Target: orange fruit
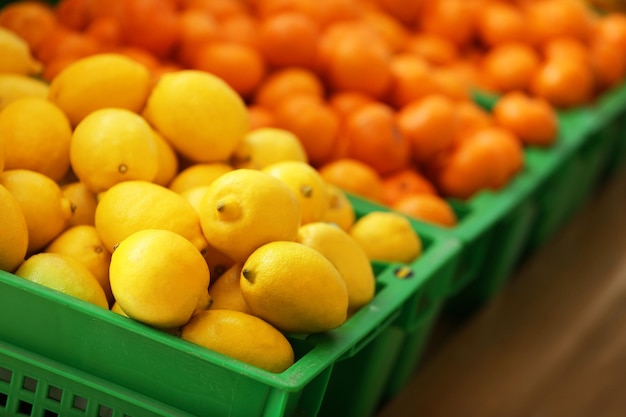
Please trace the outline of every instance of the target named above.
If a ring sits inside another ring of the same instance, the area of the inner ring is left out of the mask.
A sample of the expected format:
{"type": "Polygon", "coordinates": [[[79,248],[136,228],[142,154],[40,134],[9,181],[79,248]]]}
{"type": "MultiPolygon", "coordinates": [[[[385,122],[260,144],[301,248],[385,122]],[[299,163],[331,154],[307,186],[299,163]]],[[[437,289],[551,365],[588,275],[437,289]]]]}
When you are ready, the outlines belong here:
{"type": "Polygon", "coordinates": [[[424,1],[422,10],[418,19],[418,25],[424,33],[435,34],[443,37],[453,42],[458,46],[463,46],[468,45],[473,38],[475,31],[476,10],[475,3],[467,0],[439,0],[435,2],[424,1]]]}
{"type": "Polygon", "coordinates": [[[524,144],[529,145],[547,146],[551,144],[556,140],[558,131],[558,120],[556,111],[546,100],[539,98],[531,97],[518,91],[505,94],[501,97],[495,105],[492,111],[494,118],[499,125],[512,131],[524,144]]]}
{"type": "Polygon", "coordinates": [[[590,63],[586,65],[582,61],[560,58],[552,58],[543,63],[533,78],[531,84],[531,91],[535,96],[543,98],[553,105],[559,108],[563,108],[581,105],[590,101],[593,95],[595,87],[595,81],[593,71],[590,63]]]}
{"type": "Polygon", "coordinates": [[[404,49],[406,52],[415,53],[429,63],[435,65],[444,65],[452,63],[458,58],[459,54],[457,46],[450,40],[440,35],[416,32],[412,34],[406,41],[404,49]]]}
{"type": "Polygon", "coordinates": [[[411,167],[390,174],[382,177],[384,192],[384,204],[391,205],[403,198],[409,195],[418,194],[437,194],[437,191],[433,184],[421,173],[415,168],[411,167]]]}
{"type": "Polygon", "coordinates": [[[542,0],[524,2],[523,7],[530,41],[536,45],[541,45],[552,39],[565,36],[572,37],[582,40],[587,40],[591,32],[592,26],[592,21],[591,12],[587,5],[581,1],[569,0],[542,0]]]}
{"type": "Polygon", "coordinates": [[[456,103],[447,97],[439,94],[432,94],[421,99],[414,101],[400,109],[397,114],[397,119],[400,130],[410,143],[412,157],[418,163],[422,163],[430,159],[435,155],[451,146],[457,133],[458,127],[458,117],[456,111],[456,103]]]}
{"type": "Polygon", "coordinates": [[[486,76],[497,91],[502,92],[517,90],[527,91],[529,87],[532,79],[538,70],[541,64],[541,58],[538,52],[532,47],[525,43],[502,43],[490,49],[484,56],[482,68],[486,76]]]}
{"type": "Polygon", "coordinates": [[[312,68],[315,61],[320,32],[316,23],[306,15],[296,12],[284,12],[267,17],[260,22],[257,34],[259,49],[269,64],[275,67],[298,66],[312,68]]]}
{"type": "Polygon", "coordinates": [[[395,210],[419,220],[445,227],[451,227],[457,224],[457,218],[455,213],[445,199],[433,194],[415,194],[404,196],[391,205],[391,208],[395,210]]]}
{"type": "Polygon", "coordinates": [[[253,100],[254,104],[266,107],[270,109],[274,108],[279,105],[282,100],[290,96],[303,94],[315,97],[322,98],[324,94],[324,87],[322,82],[316,74],[311,70],[299,67],[290,67],[282,69],[278,69],[270,72],[262,81],[258,87],[253,100]]]}
{"type": "Polygon", "coordinates": [[[478,11],[476,25],[477,35],[483,43],[489,47],[493,47],[502,43],[517,42],[526,42],[528,37],[525,17],[521,8],[511,2],[497,0],[495,1],[485,2],[484,6],[478,11]]]}
{"type": "Polygon", "coordinates": [[[347,142],[347,156],[365,163],[382,175],[406,167],[410,159],[410,143],[400,129],[396,120],[394,110],[390,107],[381,102],[373,102],[359,107],[349,114],[344,121],[341,134],[347,142]]]}
{"type": "Polygon", "coordinates": [[[434,75],[436,72],[426,60],[415,54],[411,53],[400,53],[393,56],[390,63],[391,81],[387,96],[390,103],[397,108],[401,108],[411,102],[440,91],[439,86],[434,75]]]}
{"type": "Polygon", "coordinates": [[[20,1],[5,4],[0,11],[0,26],[10,30],[26,41],[30,47],[32,51],[36,52],[39,47],[53,32],[58,23],[53,9],[48,5],[39,1],[20,1]]]}
{"type": "Polygon", "coordinates": [[[342,190],[376,202],[382,202],[384,197],[383,185],[381,176],[373,169],[367,165],[357,160],[345,158],[332,161],[324,165],[318,169],[323,179],[328,183],[334,185],[342,190]]]}

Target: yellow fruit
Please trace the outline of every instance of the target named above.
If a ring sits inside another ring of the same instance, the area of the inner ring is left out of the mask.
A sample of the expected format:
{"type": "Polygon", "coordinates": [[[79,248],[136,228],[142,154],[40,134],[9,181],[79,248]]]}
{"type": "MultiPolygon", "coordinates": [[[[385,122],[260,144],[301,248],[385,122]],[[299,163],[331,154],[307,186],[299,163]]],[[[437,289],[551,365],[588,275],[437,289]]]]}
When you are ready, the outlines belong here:
{"type": "Polygon", "coordinates": [[[231,159],[232,163],[235,168],[239,168],[262,169],[267,166],[274,163],[287,160],[292,160],[304,162],[308,162],[308,157],[305,150],[297,136],[291,132],[284,129],[269,127],[261,127],[249,131],[243,138],[236,148],[231,159]]]}
{"type": "Polygon", "coordinates": [[[366,252],[370,260],[393,262],[409,263],[420,257],[422,250],[422,243],[419,236],[412,227],[408,219],[399,213],[378,211],[373,211],[356,220],[349,233],[366,252]]]}
{"type": "Polygon", "coordinates": [[[332,184],[326,182],[326,187],[328,199],[328,207],[324,219],[325,222],[334,223],[346,232],[350,230],[356,219],[355,211],[350,201],[343,190],[332,184]]]}
{"type": "Polygon", "coordinates": [[[229,268],[235,264],[235,261],[227,255],[217,249],[209,244],[204,254],[205,261],[206,261],[211,273],[211,276],[217,278],[224,274],[229,268]]]}
{"type": "Polygon", "coordinates": [[[31,75],[40,73],[42,69],[42,64],[35,59],[31,54],[28,43],[23,39],[13,32],[0,26],[0,73],[10,73],[27,75],[31,75]]]}
{"type": "Polygon", "coordinates": [[[152,181],[156,178],[159,161],[158,150],[153,131],[147,122],[140,116],[128,110],[114,108],[97,110],[85,117],[78,125],[73,132],[70,149],[70,159],[72,168],[78,179],[82,182],[94,193],[99,193],[122,181],[137,180],[152,181]]]}
{"type": "Polygon", "coordinates": [[[300,223],[301,211],[299,200],[293,191],[283,182],[261,171],[246,169],[236,169],[217,178],[209,187],[200,205],[200,220],[203,232],[208,242],[217,249],[236,261],[243,261],[256,249],[266,243],[277,240],[294,240],[300,223]]]}
{"type": "Polygon", "coordinates": [[[106,249],[112,252],[116,244],[135,232],[146,229],[163,229],[175,232],[186,238],[200,251],[206,250],[207,244],[202,232],[198,215],[192,206],[180,195],[162,186],[145,181],[126,181],[113,186],[102,195],[97,206],[95,216],[95,227],[106,249]]]}
{"type": "Polygon", "coordinates": [[[157,173],[153,181],[156,184],[164,186],[168,186],[175,176],[177,175],[179,166],[178,157],[172,146],[163,138],[161,134],[153,130],[154,137],[157,150],[157,156],[158,166],[157,173]]]}
{"type": "Polygon", "coordinates": [[[205,186],[198,186],[187,189],[178,193],[191,204],[198,213],[200,213],[200,206],[201,202],[209,188],[208,184],[205,186]]]}
{"type": "Polygon", "coordinates": [[[119,304],[120,303],[114,302],[110,309],[113,312],[125,317],[129,317],[128,316],[119,305],[119,304]]]}
{"type": "Polygon", "coordinates": [[[297,242],[273,241],[262,246],[252,253],[243,265],[240,281],[241,289],[244,299],[255,315],[267,321],[282,331],[297,333],[317,333],[338,327],[346,321],[348,306],[348,293],[345,281],[335,266],[321,252],[297,242]]]}
{"type": "Polygon", "coordinates": [[[328,197],[326,189],[326,183],[317,170],[305,162],[297,161],[282,161],[266,166],[262,171],[282,181],[294,191],[300,201],[302,214],[301,219],[301,224],[306,224],[311,222],[320,221],[324,219],[328,206],[328,197]]]}
{"type": "Polygon", "coordinates": [[[181,338],[211,350],[274,373],[281,373],[294,363],[294,352],[289,342],[283,334],[274,327],[257,317],[237,311],[212,309],[194,315],[189,322],[181,328],[181,338]]]}
{"type": "Polygon", "coordinates": [[[0,73],[0,111],[10,103],[18,99],[26,97],[48,98],[49,85],[40,79],[20,74],[0,73]]]}
{"type": "Polygon", "coordinates": [[[85,266],[93,275],[102,287],[106,295],[109,302],[113,301],[109,278],[109,267],[111,255],[104,247],[100,239],[94,226],[88,225],[79,225],[67,229],[59,235],[45,248],[44,252],[64,254],[75,259],[85,266]]]}
{"type": "Polygon", "coordinates": [[[97,202],[97,195],[92,192],[81,181],[73,181],[61,186],[61,189],[65,197],[72,202],[74,209],[74,213],[67,226],[86,225],[94,225],[97,202]]]}
{"type": "Polygon", "coordinates": [[[233,265],[218,278],[211,282],[210,291],[213,302],[210,308],[219,310],[223,309],[240,311],[248,314],[252,314],[251,310],[244,299],[241,291],[240,282],[240,276],[242,268],[242,264],[238,263],[233,265]]]}
{"type": "Polygon", "coordinates": [[[0,183],[16,198],[24,215],[28,229],[28,255],[32,254],[42,249],[64,230],[68,225],[73,213],[72,203],[64,196],[58,184],[43,174],[33,171],[21,169],[7,170],[0,174],[0,183]]]}
{"type": "Polygon", "coordinates": [[[249,128],[249,123],[246,105],[242,99],[225,81],[207,72],[192,70],[181,70],[161,76],[149,95],[144,111],[144,116],[173,146],[182,155],[194,162],[223,162],[228,160],[236,146],[249,128]]]}
{"type": "Polygon", "coordinates": [[[55,181],[61,180],[70,169],[69,153],[72,130],[68,119],[58,106],[44,98],[34,97],[25,97],[14,101],[5,107],[0,113],[0,134],[5,144],[5,169],[15,169],[19,168],[32,170],[43,173],[55,181]]]}
{"type": "Polygon", "coordinates": [[[196,163],[189,166],[179,172],[173,179],[169,185],[170,189],[178,193],[200,186],[208,186],[217,178],[222,175],[233,170],[232,166],[221,162],[213,162],[211,163],[196,163]]]}
{"type": "Polygon", "coordinates": [[[18,201],[4,186],[0,185],[0,230],[3,230],[0,234],[0,269],[5,271],[12,272],[22,263],[26,255],[28,244],[28,230],[26,221],[18,201]]]}
{"type": "Polygon", "coordinates": [[[5,163],[5,149],[3,140],[1,136],[0,137],[0,171],[1,173],[4,169],[5,163]]]}
{"type": "Polygon", "coordinates": [[[346,232],[337,226],[322,222],[313,222],[300,227],[296,241],[319,251],[333,263],[342,276],[347,286],[349,303],[348,308],[349,313],[353,313],[371,301],[375,294],[376,279],[368,256],[357,242],[346,232]]]}
{"type": "Polygon", "coordinates": [[[49,99],[55,103],[65,112],[73,126],[77,126],[80,121],[94,111],[105,108],[121,108],[137,113],[141,111],[150,92],[152,83],[150,71],[143,65],[128,57],[120,54],[104,53],[82,58],[74,62],[61,71],[50,83],[49,99]]]}
{"type": "Polygon", "coordinates": [[[54,253],[38,253],[25,260],[15,272],[16,275],[28,280],[52,289],[88,302],[107,309],[109,308],[108,302],[104,291],[96,279],[86,267],[78,261],[71,257],[66,255],[54,253]]]}
{"type": "Polygon", "coordinates": [[[176,233],[168,230],[148,229],[136,232],[122,240],[112,254],[110,266],[110,283],[116,301],[124,312],[133,319],[158,328],[175,328],[187,322],[199,305],[206,301],[210,277],[209,270],[200,252],[188,240],[176,233]]]}

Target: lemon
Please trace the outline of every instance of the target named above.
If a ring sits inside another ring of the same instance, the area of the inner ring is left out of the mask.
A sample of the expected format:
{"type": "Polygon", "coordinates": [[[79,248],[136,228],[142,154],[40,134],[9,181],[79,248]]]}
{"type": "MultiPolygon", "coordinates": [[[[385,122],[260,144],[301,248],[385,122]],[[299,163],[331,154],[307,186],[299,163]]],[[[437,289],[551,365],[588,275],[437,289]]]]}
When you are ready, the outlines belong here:
{"type": "Polygon", "coordinates": [[[210,309],[221,309],[241,311],[252,315],[252,311],[245,301],[242,294],[240,284],[240,276],[243,264],[237,262],[228,269],[218,278],[212,281],[210,288],[210,292],[213,302],[210,309]]]}
{"type": "Polygon", "coordinates": [[[415,260],[421,255],[422,249],[421,239],[406,217],[398,213],[393,212],[373,211],[356,220],[350,231],[350,235],[354,238],[365,251],[369,259],[379,261],[409,263],[415,260]]]}
{"type": "Polygon", "coordinates": [[[376,279],[368,256],[358,243],[346,232],[337,226],[323,222],[313,222],[300,227],[296,241],[319,251],[333,263],[342,276],[346,284],[348,292],[348,313],[353,313],[371,301],[375,294],[376,279]]]}
{"type": "Polygon", "coordinates": [[[200,206],[201,202],[209,188],[207,184],[206,186],[196,186],[185,190],[178,193],[182,196],[182,197],[190,203],[199,214],[200,212],[200,206]]]}
{"type": "Polygon", "coordinates": [[[116,244],[135,232],[146,229],[163,229],[175,232],[186,238],[200,251],[204,251],[208,245],[203,235],[198,215],[194,208],[181,196],[165,187],[146,181],[126,181],[115,185],[101,195],[97,206],[95,216],[95,225],[97,232],[108,251],[112,251],[116,244]]]}
{"type": "Polygon", "coordinates": [[[117,302],[114,302],[111,307],[110,309],[111,311],[120,315],[124,317],[128,317],[128,316],[123,310],[117,302]]]}
{"type": "Polygon", "coordinates": [[[16,275],[33,282],[104,308],[109,309],[108,302],[104,291],[96,279],[88,269],[78,261],[71,257],[66,255],[54,253],[38,253],[25,260],[15,272],[16,275]]]}
{"type": "Polygon", "coordinates": [[[94,225],[96,208],[98,203],[96,194],[90,191],[82,181],[72,181],[61,186],[61,189],[64,196],[72,202],[74,209],[74,213],[67,226],[84,225],[94,225]]]}
{"type": "Polygon", "coordinates": [[[324,219],[325,222],[334,223],[346,232],[350,230],[356,219],[356,215],[352,204],[345,192],[334,184],[326,183],[326,186],[328,205],[324,219]]]}
{"type": "Polygon", "coordinates": [[[0,73],[0,111],[10,103],[20,98],[30,97],[48,98],[49,84],[37,78],[22,74],[0,73]]]}
{"type": "Polygon", "coordinates": [[[228,269],[236,263],[233,259],[219,250],[212,246],[213,245],[208,244],[206,251],[204,253],[204,257],[211,272],[211,276],[217,278],[224,274],[228,269]]]}
{"type": "Polygon", "coordinates": [[[106,295],[109,302],[113,301],[109,278],[109,268],[111,255],[104,247],[100,239],[94,226],[88,225],[79,225],[68,228],[55,238],[44,250],[43,252],[64,254],[75,259],[85,266],[93,275],[102,287],[106,295]]]}
{"type": "Polygon", "coordinates": [[[9,73],[27,75],[39,74],[42,69],[42,64],[35,59],[31,54],[28,43],[15,33],[5,28],[0,27],[0,73],[9,73]]]}
{"type": "Polygon", "coordinates": [[[193,70],[179,70],[161,76],[151,91],[143,113],[146,118],[173,146],[182,155],[194,162],[224,162],[228,160],[238,143],[249,128],[247,108],[241,97],[222,79],[206,72],[193,70]]]}
{"type": "Polygon", "coordinates": [[[116,301],[124,312],[133,319],[158,328],[174,328],[182,325],[188,321],[198,306],[206,302],[210,276],[209,270],[200,252],[187,239],[172,231],[156,229],[145,229],[132,234],[122,240],[112,254],[110,266],[110,283],[116,301]]]}
{"type": "Polygon", "coordinates": [[[18,201],[4,186],[0,185],[0,230],[3,230],[0,234],[0,269],[5,271],[12,272],[24,261],[28,247],[28,230],[26,221],[18,201]]]}
{"type": "Polygon", "coordinates": [[[153,129],[154,140],[157,148],[157,159],[158,165],[157,173],[153,181],[156,184],[164,186],[168,186],[169,184],[178,173],[179,165],[178,157],[175,150],[173,148],[158,132],[153,129]]]}
{"type": "Polygon", "coordinates": [[[78,59],[60,72],[50,81],[49,99],[58,105],[65,113],[73,126],[77,126],[79,122],[92,112],[105,108],[120,108],[139,113],[144,106],[152,85],[151,75],[148,68],[131,58],[121,54],[107,53],[102,53],[78,59]]]}
{"type": "Polygon", "coordinates": [[[180,193],[191,188],[210,185],[214,180],[223,174],[232,171],[233,169],[231,165],[221,162],[212,162],[210,163],[196,163],[189,166],[180,171],[172,180],[169,186],[170,189],[178,193],[180,193]]]}
{"type": "Polygon", "coordinates": [[[158,149],[153,131],[147,122],[140,116],[130,111],[116,108],[97,110],[85,117],[78,125],[73,132],[70,149],[70,159],[72,168],[78,179],[82,182],[94,193],[99,193],[122,181],[135,180],[153,181],[158,173],[159,163],[158,149]]]}
{"type": "Polygon", "coordinates": [[[294,240],[300,224],[301,212],[299,200],[293,191],[283,182],[261,171],[246,169],[236,169],[217,178],[209,187],[200,205],[200,221],[204,235],[209,243],[235,261],[243,261],[256,249],[266,243],[276,240],[294,240]]]}
{"type": "Polygon", "coordinates": [[[263,245],[252,253],[243,265],[240,281],[242,295],[254,314],[283,331],[297,333],[317,333],[338,327],[346,321],[348,306],[348,292],[346,284],[338,269],[320,252],[301,243],[285,241],[275,241],[263,245]]]}
{"type": "Polygon", "coordinates": [[[287,160],[292,160],[304,162],[308,162],[308,157],[302,144],[296,135],[288,130],[272,127],[260,127],[247,132],[246,134],[235,149],[231,159],[231,162],[235,168],[239,168],[262,169],[267,166],[274,163],[287,160]]]}
{"type": "Polygon", "coordinates": [[[265,370],[275,373],[283,372],[294,363],[294,352],[289,342],[281,332],[258,317],[237,311],[212,309],[194,315],[189,322],[182,327],[180,337],[190,342],[265,370]]]}
{"type": "Polygon", "coordinates": [[[68,225],[73,213],[72,203],[64,196],[58,184],[48,177],[38,172],[24,169],[7,170],[0,174],[0,183],[15,197],[19,204],[27,224],[28,232],[28,256],[42,249],[64,230],[68,225]]]}
{"type": "Polygon", "coordinates": [[[68,119],[60,108],[45,98],[35,97],[25,97],[14,101],[6,106],[0,113],[0,134],[5,144],[5,169],[23,168],[40,172],[57,181],[61,180],[69,170],[70,166],[69,153],[72,130],[68,119]]]}
{"type": "Polygon", "coordinates": [[[282,161],[266,166],[262,171],[280,180],[292,189],[300,201],[302,214],[301,221],[302,224],[323,220],[328,207],[328,197],[326,189],[326,183],[317,170],[307,163],[300,161],[282,161]]]}

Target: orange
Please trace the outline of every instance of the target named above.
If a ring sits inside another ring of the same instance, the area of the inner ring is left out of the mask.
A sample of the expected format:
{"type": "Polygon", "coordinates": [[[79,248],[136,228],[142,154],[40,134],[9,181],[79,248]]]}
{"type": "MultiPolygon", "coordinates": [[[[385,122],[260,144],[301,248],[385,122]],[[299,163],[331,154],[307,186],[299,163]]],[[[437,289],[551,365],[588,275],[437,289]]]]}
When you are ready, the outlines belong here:
{"type": "Polygon", "coordinates": [[[431,64],[436,65],[444,65],[452,63],[458,58],[459,54],[457,46],[450,40],[439,35],[418,32],[411,35],[406,42],[404,50],[416,54],[431,64]]]}
{"type": "Polygon", "coordinates": [[[54,30],[57,25],[57,20],[54,12],[52,8],[44,3],[39,1],[20,1],[5,4],[0,11],[0,26],[1,26],[14,32],[27,42],[32,51],[36,51],[44,40],[46,40],[54,30]]]}
{"type": "Polygon", "coordinates": [[[529,45],[525,43],[512,43],[502,43],[492,48],[485,54],[482,67],[486,77],[488,77],[497,91],[502,92],[517,90],[527,91],[529,86],[541,63],[540,55],[529,45]]]}
{"type": "Polygon", "coordinates": [[[95,40],[105,48],[111,48],[120,45],[122,41],[121,28],[119,21],[111,17],[105,16],[92,19],[84,31],[85,34],[95,40]]]}
{"type": "Polygon", "coordinates": [[[59,26],[48,35],[40,44],[35,53],[35,57],[42,62],[46,64],[57,58],[80,58],[89,56],[101,51],[97,41],[85,34],[70,30],[59,26]]]}
{"type": "Polygon", "coordinates": [[[389,65],[392,56],[392,52],[388,45],[380,35],[372,29],[362,24],[340,22],[329,26],[322,34],[319,41],[318,68],[332,90],[351,90],[361,92],[376,98],[382,97],[387,91],[391,82],[391,71],[389,65]]]}
{"type": "Polygon", "coordinates": [[[324,165],[318,169],[322,177],[325,181],[338,187],[342,190],[376,202],[382,202],[384,194],[382,179],[380,175],[373,169],[364,163],[353,159],[345,158],[332,161],[324,165]]]}
{"type": "Polygon", "coordinates": [[[364,104],[375,102],[372,98],[366,94],[352,91],[336,91],[328,99],[328,103],[333,110],[342,118],[347,116],[352,111],[364,104]]]}
{"type": "Polygon", "coordinates": [[[412,26],[417,20],[423,6],[428,1],[424,0],[414,0],[410,1],[400,0],[374,0],[373,3],[377,5],[382,10],[400,22],[409,26],[412,26]]]}
{"type": "Polygon", "coordinates": [[[592,28],[592,23],[591,12],[587,5],[581,1],[569,0],[542,0],[524,2],[523,7],[530,41],[536,45],[541,45],[552,39],[565,36],[572,37],[582,40],[586,40],[589,36],[592,28]]]}
{"type": "Polygon", "coordinates": [[[258,31],[259,21],[255,17],[244,14],[237,14],[226,17],[218,22],[217,39],[222,40],[245,44],[254,47],[258,47],[258,31]]]}
{"type": "Polygon", "coordinates": [[[608,14],[601,16],[593,27],[592,35],[592,39],[598,39],[616,47],[620,51],[626,50],[626,16],[622,13],[608,13],[608,14]]]}
{"type": "Polygon", "coordinates": [[[213,74],[221,78],[243,97],[249,96],[257,87],[265,77],[266,69],[265,61],[259,52],[251,47],[246,45],[223,41],[214,41],[205,43],[197,48],[194,56],[191,61],[192,68],[208,72],[213,74]]]}
{"type": "Polygon", "coordinates": [[[397,114],[397,119],[400,130],[410,143],[413,159],[418,163],[422,163],[430,159],[435,155],[451,146],[457,133],[458,127],[458,117],[456,111],[456,103],[446,96],[433,94],[422,99],[414,101],[400,109],[397,114]]]}
{"type": "Polygon", "coordinates": [[[561,58],[566,59],[579,60],[582,62],[586,62],[589,58],[589,52],[587,43],[572,37],[560,37],[547,41],[542,47],[544,59],[561,58]]]}
{"type": "Polygon", "coordinates": [[[558,131],[558,120],[556,110],[544,99],[531,97],[523,93],[517,91],[505,94],[498,100],[493,109],[493,115],[496,121],[499,125],[512,131],[525,145],[532,145],[545,146],[550,145],[556,140],[558,131]]]}
{"type": "Polygon", "coordinates": [[[390,207],[395,210],[419,220],[445,227],[451,227],[457,224],[457,216],[445,199],[433,194],[414,194],[405,196],[393,203],[390,207]]]}
{"type": "Polygon", "coordinates": [[[315,72],[304,68],[296,67],[289,67],[270,72],[264,80],[260,83],[254,97],[253,102],[258,105],[264,106],[270,109],[274,108],[279,105],[282,100],[290,96],[303,94],[315,97],[322,98],[324,94],[324,85],[315,72]]]}
{"type": "Polygon", "coordinates": [[[575,60],[560,58],[554,58],[546,61],[542,64],[532,80],[531,87],[531,92],[538,97],[543,98],[558,108],[563,108],[581,105],[590,101],[593,95],[595,87],[594,82],[594,74],[590,64],[585,65],[585,63],[575,60]]]}
{"type": "Polygon", "coordinates": [[[200,9],[188,8],[179,12],[177,16],[179,29],[177,45],[177,50],[175,54],[177,60],[185,65],[190,65],[198,47],[200,45],[217,38],[218,24],[214,16],[200,9]]]}
{"type": "Polygon", "coordinates": [[[440,0],[436,1],[424,1],[422,11],[418,19],[421,30],[426,33],[439,35],[453,42],[458,46],[464,46],[469,44],[473,37],[475,32],[476,8],[473,2],[465,0],[440,0]]]}
{"type": "Polygon", "coordinates": [[[315,61],[320,30],[315,22],[304,14],[295,12],[282,12],[268,17],[260,22],[257,35],[260,51],[270,65],[277,67],[298,66],[312,68],[315,61]]]}
{"type": "Polygon", "coordinates": [[[437,194],[437,191],[433,184],[420,172],[415,168],[411,167],[390,174],[382,177],[384,192],[384,204],[391,205],[403,198],[409,195],[418,194],[437,194]]]}
{"type": "Polygon", "coordinates": [[[373,9],[364,10],[360,18],[371,27],[382,37],[389,47],[391,51],[398,52],[404,48],[410,33],[408,29],[401,24],[398,20],[383,12],[373,9]]]}
{"type": "Polygon", "coordinates": [[[197,10],[211,15],[215,17],[216,19],[221,21],[228,18],[245,14],[248,10],[246,6],[246,2],[235,0],[182,0],[183,6],[187,9],[197,10]]]}
{"type": "Polygon", "coordinates": [[[275,123],[277,127],[290,131],[297,136],[302,144],[311,164],[318,165],[325,163],[330,159],[340,127],[340,121],[338,115],[324,102],[317,98],[306,95],[295,95],[282,101],[275,111],[275,123]]]}
{"type": "Polygon", "coordinates": [[[491,114],[471,100],[463,100],[456,103],[456,110],[458,121],[458,131],[461,134],[467,134],[479,129],[493,125],[494,121],[491,114]]]}
{"type": "Polygon", "coordinates": [[[497,0],[488,2],[478,11],[476,25],[477,35],[483,43],[489,47],[493,47],[502,43],[517,42],[525,42],[528,37],[525,17],[523,11],[516,5],[511,2],[497,0]]]}
{"type": "Polygon", "coordinates": [[[90,1],[86,0],[61,0],[56,5],[55,12],[58,22],[67,27],[79,31],[83,31],[89,23],[91,17],[90,14],[90,1]]]}
{"type": "Polygon", "coordinates": [[[264,106],[258,105],[248,105],[248,113],[250,124],[250,130],[251,130],[263,127],[271,127],[275,126],[275,117],[273,111],[264,106]]]}
{"type": "Polygon", "coordinates": [[[342,128],[342,134],[347,142],[347,156],[364,162],[382,175],[406,167],[410,159],[410,144],[399,127],[395,117],[395,112],[391,107],[379,102],[365,104],[356,109],[345,118],[342,128]]]}
{"type": "Polygon", "coordinates": [[[436,72],[426,60],[415,54],[411,53],[398,53],[392,58],[390,64],[391,80],[388,95],[389,102],[397,108],[400,108],[415,100],[440,91],[434,74],[436,72]]]}

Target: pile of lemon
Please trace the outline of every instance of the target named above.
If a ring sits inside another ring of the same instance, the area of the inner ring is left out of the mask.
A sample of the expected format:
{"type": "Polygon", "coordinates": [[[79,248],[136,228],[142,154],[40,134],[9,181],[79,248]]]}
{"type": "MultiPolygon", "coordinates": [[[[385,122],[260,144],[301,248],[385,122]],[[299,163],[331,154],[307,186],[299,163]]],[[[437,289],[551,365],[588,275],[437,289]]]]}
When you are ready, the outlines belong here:
{"type": "MultiPolygon", "coordinates": [[[[286,335],[321,332],[341,326],[352,314],[369,303],[376,293],[371,260],[411,262],[421,254],[422,243],[405,217],[389,212],[374,212],[357,219],[352,206],[343,191],[325,182],[311,165],[297,137],[283,129],[249,128],[246,104],[225,82],[209,73],[187,70],[168,73],[155,80],[144,66],[122,55],[102,54],[81,59],[64,70],[48,85],[12,92],[0,112],[0,269],[81,299],[272,372],[281,372],[294,363],[294,353],[286,335]]],[[[28,77],[37,65],[22,66],[11,75],[28,77]]]]}

